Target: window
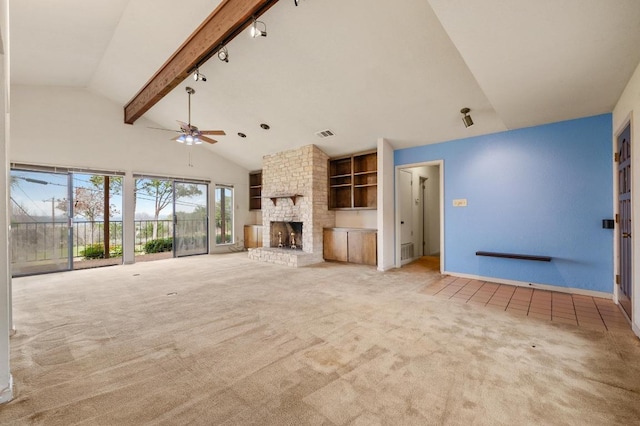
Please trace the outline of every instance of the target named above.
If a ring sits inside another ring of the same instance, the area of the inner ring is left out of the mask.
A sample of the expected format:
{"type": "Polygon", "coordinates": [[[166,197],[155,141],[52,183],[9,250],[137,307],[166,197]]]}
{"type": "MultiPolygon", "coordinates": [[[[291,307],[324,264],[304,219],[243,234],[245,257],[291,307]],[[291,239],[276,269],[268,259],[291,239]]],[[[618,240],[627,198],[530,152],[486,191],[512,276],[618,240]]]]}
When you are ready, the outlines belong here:
{"type": "Polygon", "coordinates": [[[215,190],[215,220],[216,244],[232,244],[234,239],[233,236],[233,186],[216,185],[215,190]]]}

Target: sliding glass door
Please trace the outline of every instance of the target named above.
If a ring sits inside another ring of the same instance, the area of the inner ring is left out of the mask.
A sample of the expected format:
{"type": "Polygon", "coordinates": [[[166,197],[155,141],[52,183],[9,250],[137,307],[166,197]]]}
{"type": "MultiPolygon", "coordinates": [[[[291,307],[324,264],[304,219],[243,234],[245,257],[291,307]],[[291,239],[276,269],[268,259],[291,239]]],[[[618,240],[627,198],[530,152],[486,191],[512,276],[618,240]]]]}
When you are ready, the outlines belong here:
{"type": "Polygon", "coordinates": [[[67,169],[57,172],[24,169],[13,169],[11,173],[10,195],[11,205],[11,230],[12,274],[18,276],[120,264],[122,260],[122,242],[121,199],[122,177],[88,173],[75,173],[67,169]]]}
{"type": "Polygon", "coordinates": [[[114,176],[85,173],[73,173],[73,193],[72,202],[73,218],[72,225],[73,247],[73,269],[84,269],[105,266],[122,264],[122,198],[121,194],[123,181],[121,176],[114,176]]]}
{"type": "Polygon", "coordinates": [[[208,208],[207,195],[208,185],[182,182],[174,182],[174,192],[175,196],[174,201],[174,248],[176,257],[208,253],[208,208]]]}
{"type": "Polygon", "coordinates": [[[61,174],[30,171],[12,170],[10,187],[12,275],[17,276],[68,270],[72,267],[72,252],[70,220],[71,178],[69,174],[61,174]]]}
{"type": "Polygon", "coordinates": [[[136,260],[155,260],[170,257],[176,257],[208,253],[208,184],[200,182],[178,180],[174,179],[143,176],[137,176],[136,181],[135,216],[136,242],[136,260]]]}

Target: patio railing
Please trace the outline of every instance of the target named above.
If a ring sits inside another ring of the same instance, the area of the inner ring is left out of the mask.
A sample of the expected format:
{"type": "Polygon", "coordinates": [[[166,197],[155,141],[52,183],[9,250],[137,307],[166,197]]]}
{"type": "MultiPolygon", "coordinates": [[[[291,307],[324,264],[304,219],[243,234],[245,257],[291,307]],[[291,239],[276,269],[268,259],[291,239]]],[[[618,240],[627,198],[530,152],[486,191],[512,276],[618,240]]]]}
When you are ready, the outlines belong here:
{"type": "MultiPolygon", "coordinates": [[[[11,230],[12,261],[29,262],[64,258],[68,256],[69,238],[67,222],[53,222],[12,222],[11,230]]],[[[104,245],[104,221],[89,221],[85,222],[74,222],[72,226],[73,230],[72,249],[73,257],[83,257],[85,249],[90,246],[99,245],[104,245]]],[[[157,239],[173,237],[173,220],[135,220],[135,252],[142,252],[146,243],[153,239],[153,227],[157,225],[157,239]]],[[[109,242],[111,256],[120,256],[122,252],[122,221],[109,221],[109,242]]]]}

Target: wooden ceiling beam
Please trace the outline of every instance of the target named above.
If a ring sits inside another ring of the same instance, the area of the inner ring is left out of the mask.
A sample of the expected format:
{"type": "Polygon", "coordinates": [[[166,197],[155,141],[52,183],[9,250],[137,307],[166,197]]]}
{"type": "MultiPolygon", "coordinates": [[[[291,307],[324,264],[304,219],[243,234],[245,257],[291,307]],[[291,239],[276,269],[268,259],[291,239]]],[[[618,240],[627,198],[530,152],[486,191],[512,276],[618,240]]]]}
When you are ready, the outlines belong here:
{"type": "Polygon", "coordinates": [[[217,7],[124,107],[124,121],[128,124],[132,124],[193,72],[196,67],[201,65],[208,59],[215,54],[220,47],[227,44],[244,29],[250,25],[254,17],[259,17],[279,0],[222,0],[221,4],[217,7]]]}

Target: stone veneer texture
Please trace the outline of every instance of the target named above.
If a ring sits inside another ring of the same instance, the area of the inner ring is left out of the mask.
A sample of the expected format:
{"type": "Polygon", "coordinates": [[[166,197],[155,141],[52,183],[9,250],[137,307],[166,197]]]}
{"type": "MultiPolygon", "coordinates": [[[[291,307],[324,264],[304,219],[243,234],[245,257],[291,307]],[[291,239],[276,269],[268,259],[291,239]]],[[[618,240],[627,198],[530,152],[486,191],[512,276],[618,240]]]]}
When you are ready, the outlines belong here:
{"type": "MultiPolygon", "coordinates": [[[[311,253],[315,256],[305,256],[316,261],[322,261],[323,243],[323,227],[335,227],[335,212],[328,210],[328,156],[314,145],[308,145],[298,149],[281,152],[263,157],[262,182],[262,198],[263,248],[269,248],[271,244],[270,239],[270,223],[274,221],[303,222],[303,253],[311,253]],[[288,195],[302,195],[296,199],[296,205],[288,195]],[[268,197],[280,196],[284,198],[277,198],[275,205],[268,197]]],[[[267,261],[268,254],[260,255],[261,249],[250,250],[249,257],[267,261]]],[[[279,259],[280,263],[301,266],[295,262],[279,259]]],[[[284,254],[278,253],[278,259],[284,254]]]]}
{"type": "Polygon", "coordinates": [[[263,160],[263,184],[262,191],[263,197],[282,195],[300,194],[295,206],[290,198],[278,198],[275,205],[270,199],[263,200],[262,213],[262,222],[264,227],[263,240],[264,247],[270,247],[270,221],[298,221],[303,223],[303,251],[311,253],[322,252],[322,241],[323,227],[335,227],[335,212],[328,210],[328,156],[314,145],[308,145],[297,149],[265,156],[263,160]]]}

